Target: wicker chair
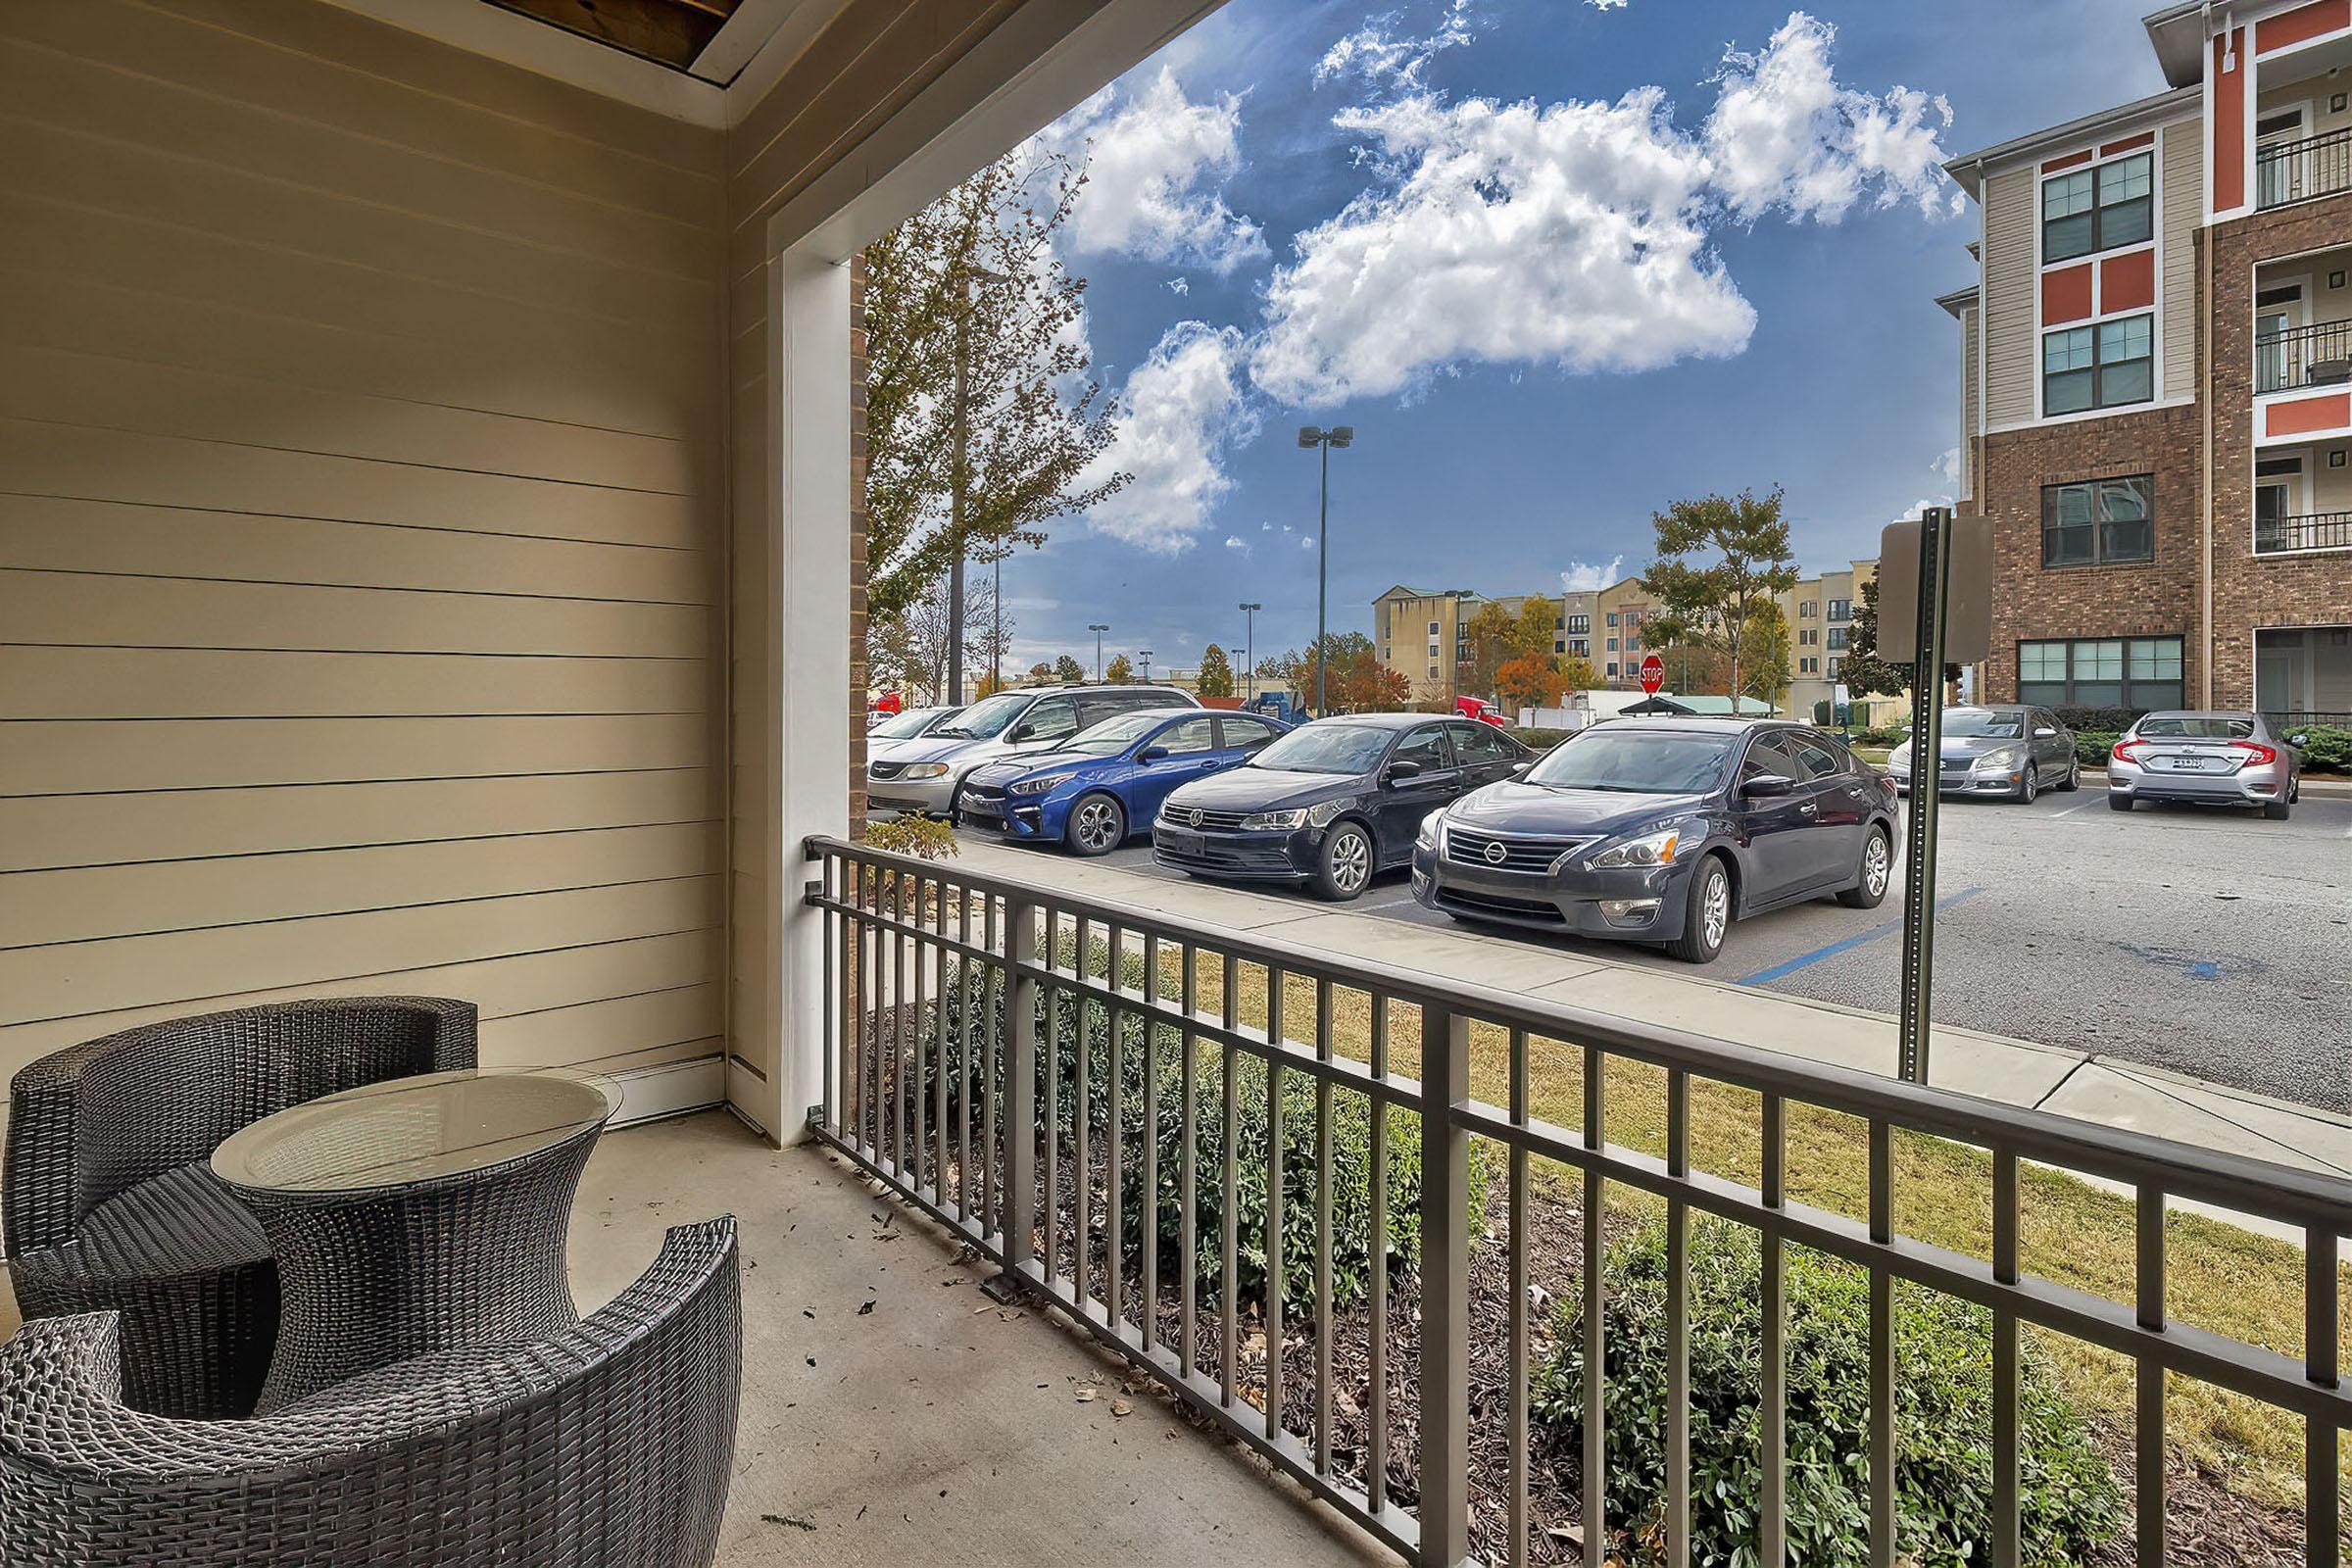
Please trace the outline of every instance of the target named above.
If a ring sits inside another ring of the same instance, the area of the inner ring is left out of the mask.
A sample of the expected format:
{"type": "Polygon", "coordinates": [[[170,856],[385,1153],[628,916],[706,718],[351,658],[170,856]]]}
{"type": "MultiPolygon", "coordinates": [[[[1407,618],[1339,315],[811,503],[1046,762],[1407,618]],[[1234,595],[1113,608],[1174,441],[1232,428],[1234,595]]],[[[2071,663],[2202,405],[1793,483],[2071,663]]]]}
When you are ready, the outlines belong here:
{"type": "Polygon", "coordinates": [[[270,1363],[276,1326],[276,1274],[262,1228],[210,1172],[208,1156],[231,1133],[278,1110],[335,1091],[403,1075],[474,1066],[476,1018],[472,1004],[438,999],[364,997],[277,1004],[174,1020],[91,1041],[28,1064],[13,1080],[0,1204],[18,1307],[26,1319],[109,1310],[122,1313],[123,1397],[136,1408],[184,1417],[236,1417],[250,1412],[270,1363]]]}
{"type": "Polygon", "coordinates": [[[740,1305],[734,1221],[724,1218],[670,1229],[654,1266],[604,1309],[539,1342],[439,1354],[363,1375],[264,1419],[196,1423],[130,1410],[115,1397],[118,1345],[113,1313],[34,1321],[0,1348],[0,1559],[15,1568],[188,1568],[198,1565],[403,1568],[687,1568],[711,1562],[729,1482],[740,1381],[740,1305]]]}

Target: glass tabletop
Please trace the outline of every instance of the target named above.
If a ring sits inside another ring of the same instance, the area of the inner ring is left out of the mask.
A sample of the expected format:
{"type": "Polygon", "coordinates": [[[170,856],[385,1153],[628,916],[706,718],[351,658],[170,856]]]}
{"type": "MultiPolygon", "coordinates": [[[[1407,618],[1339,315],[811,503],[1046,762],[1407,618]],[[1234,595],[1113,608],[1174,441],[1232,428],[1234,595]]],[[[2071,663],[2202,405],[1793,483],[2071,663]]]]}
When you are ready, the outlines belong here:
{"type": "Polygon", "coordinates": [[[340,1092],[277,1112],[231,1135],[212,1155],[212,1169],[222,1181],[254,1192],[343,1193],[410,1185],[478,1171],[553,1147],[604,1123],[619,1107],[619,1087],[599,1075],[568,1069],[466,1069],[409,1077],[340,1092]]]}

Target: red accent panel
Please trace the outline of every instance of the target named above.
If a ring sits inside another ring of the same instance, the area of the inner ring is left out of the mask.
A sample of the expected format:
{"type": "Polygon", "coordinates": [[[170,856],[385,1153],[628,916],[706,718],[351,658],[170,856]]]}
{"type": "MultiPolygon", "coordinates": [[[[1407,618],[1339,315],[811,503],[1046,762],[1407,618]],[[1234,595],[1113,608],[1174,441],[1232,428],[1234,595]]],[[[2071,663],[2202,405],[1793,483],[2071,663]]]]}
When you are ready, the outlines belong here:
{"type": "Polygon", "coordinates": [[[2272,438],[2352,426],[2352,393],[2336,393],[2270,405],[2265,414],[2265,435],[2272,438]]]}
{"type": "Polygon", "coordinates": [[[2102,261],[2099,297],[2102,314],[2154,305],[2155,301],[2154,266],[2155,252],[2151,249],[2102,261]]]}
{"type": "Polygon", "coordinates": [[[2041,322],[2045,326],[2082,319],[2092,315],[2092,264],[2084,264],[2046,273],[2041,278],[2041,322]]]}
{"type": "Polygon", "coordinates": [[[2040,167],[2041,173],[2046,174],[2062,171],[2090,161],[2095,154],[2090,150],[2086,149],[2078,153],[2043,162],[2040,167]]]}
{"type": "MultiPolygon", "coordinates": [[[[2098,150],[2099,156],[2108,157],[2153,144],[2155,134],[2151,131],[2104,144],[2098,150]]],[[[2344,0],[2348,4],[2352,4],[2352,0],[2344,0]]]]}
{"type": "Polygon", "coordinates": [[[2244,27],[2212,39],[2211,83],[2213,110],[2210,141],[2212,166],[2209,184],[2214,212],[2228,212],[2245,203],[2245,94],[2249,64],[2243,53],[2244,27]],[[2233,45],[2238,49],[2237,69],[2224,73],[2224,57],[2233,45]]]}
{"type": "Polygon", "coordinates": [[[2315,0],[2311,4],[2263,20],[2256,26],[2256,49],[2259,54],[2269,52],[2352,26],[2352,0],[2315,0]]]}

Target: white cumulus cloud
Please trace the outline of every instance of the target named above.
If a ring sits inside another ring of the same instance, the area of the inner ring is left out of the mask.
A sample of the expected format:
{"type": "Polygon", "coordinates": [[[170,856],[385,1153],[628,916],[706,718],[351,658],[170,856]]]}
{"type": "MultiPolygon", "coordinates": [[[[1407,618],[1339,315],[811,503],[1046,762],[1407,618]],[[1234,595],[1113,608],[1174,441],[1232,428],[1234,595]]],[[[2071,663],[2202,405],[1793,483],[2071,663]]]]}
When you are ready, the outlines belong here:
{"type": "Polygon", "coordinates": [[[1076,201],[1063,237],[1072,255],[1126,255],[1151,262],[1200,265],[1221,274],[1268,253],[1257,223],[1229,210],[1220,187],[1240,166],[1241,99],[1224,92],[1205,102],[1190,101],[1171,70],[1163,66],[1156,75],[1134,85],[1105,87],[1039,135],[1045,146],[1085,158],[1088,181],[1076,201]]]}
{"type": "Polygon", "coordinates": [[[1238,552],[1247,555],[1250,547],[1238,536],[1229,536],[1224,542],[1224,547],[1229,550],[1238,552]]]}
{"type": "Polygon", "coordinates": [[[1419,91],[1429,60],[1444,51],[1472,41],[1470,0],[1450,0],[1433,32],[1426,35],[1400,34],[1396,30],[1401,18],[1395,11],[1379,15],[1334,43],[1316,65],[1312,80],[1317,87],[1334,78],[1354,76],[1376,90],[1419,91]]]}
{"type": "Polygon", "coordinates": [[[1619,555],[1602,564],[1576,562],[1559,574],[1563,592],[1592,592],[1611,586],[1620,579],[1620,566],[1624,558],[1619,555]]]}
{"type": "Polygon", "coordinates": [[[1899,85],[1878,95],[1838,83],[1831,60],[1836,28],[1802,12],[1794,12],[1758,52],[1728,52],[1720,74],[1718,103],[1705,124],[1705,143],[1714,167],[1714,184],[1733,213],[1749,221],[1778,207],[1793,218],[1835,221],[1867,195],[1881,208],[1910,200],[1930,215],[1944,210],[1954,192],[1939,170],[1944,156],[1938,137],[1954,121],[1949,101],[1899,85]]]}
{"type": "Polygon", "coordinates": [[[1254,436],[1256,420],[1246,402],[1240,368],[1243,341],[1240,329],[1188,320],[1169,327],[1147,359],[1125,378],[1115,438],[1090,468],[1083,484],[1120,470],[1133,474],[1131,483],[1091,510],[1088,520],[1099,530],[1152,552],[1172,555],[1190,547],[1233,483],[1221,467],[1224,451],[1254,436]]]}

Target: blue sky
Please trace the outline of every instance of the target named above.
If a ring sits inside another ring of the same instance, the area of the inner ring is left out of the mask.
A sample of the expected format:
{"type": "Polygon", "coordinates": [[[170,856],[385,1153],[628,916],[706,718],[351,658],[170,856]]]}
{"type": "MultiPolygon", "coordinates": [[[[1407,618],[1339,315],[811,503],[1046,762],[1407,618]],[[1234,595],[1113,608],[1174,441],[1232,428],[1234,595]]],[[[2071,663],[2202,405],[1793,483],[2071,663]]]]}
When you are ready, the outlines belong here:
{"type": "Polygon", "coordinates": [[[1298,423],[1353,423],[1358,445],[1333,458],[1330,595],[1334,629],[1370,629],[1369,599],[1396,581],[1503,593],[1559,589],[1562,572],[1646,563],[1650,512],[1683,495],[1784,484],[1799,558],[1812,570],[1873,553],[1881,524],[1951,490],[1943,465],[1957,438],[1956,329],[1932,298],[1970,280],[1975,213],[1933,167],[1943,158],[2163,88],[2137,19],[2148,0],[1823,0],[1802,10],[1745,0],[1398,0],[1394,6],[1236,0],[1045,134],[1092,160],[1063,259],[1091,281],[1088,330],[1098,369],[1130,410],[1114,458],[1138,482],[1092,517],[1061,519],[1048,548],[1004,564],[1020,663],[1067,651],[1092,663],[1091,620],[1111,623],[1108,652],[1153,649],[1157,665],[1192,665],[1209,640],[1239,647],[1242,599],[1259,600],[1258,656],[1309,641],[1315,613],[1315,462],[1294,439],[1298,423]]]}

